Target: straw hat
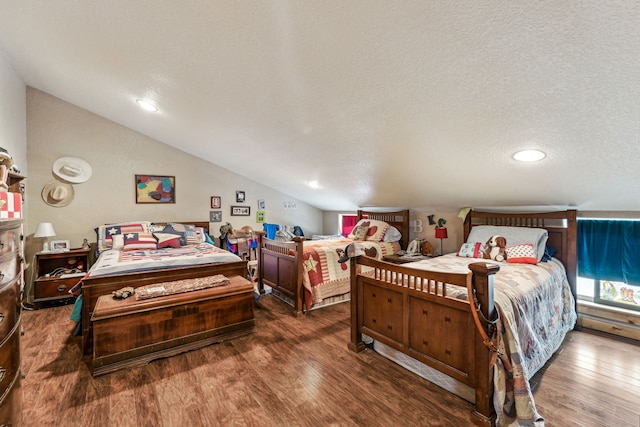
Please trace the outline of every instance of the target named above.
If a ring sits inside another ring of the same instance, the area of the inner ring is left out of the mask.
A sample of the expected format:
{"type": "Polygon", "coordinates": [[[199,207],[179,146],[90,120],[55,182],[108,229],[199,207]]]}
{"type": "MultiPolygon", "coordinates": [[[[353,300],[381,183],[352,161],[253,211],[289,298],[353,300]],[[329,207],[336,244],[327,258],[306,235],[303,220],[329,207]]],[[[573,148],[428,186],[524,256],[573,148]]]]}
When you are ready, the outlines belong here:
{"type": "Polygon", "coordinates": [[[65,183],[58,181],[52,181],[45,185],[42,191],[42,199],[49,205],[55,207],[63,207],[69,205],[73,199],[74,195],[74,190],[71,184],[65,183]]]}
{"type": "Polygon", "coordinates": [[[61,157],[55,161],[52,168],[53,172],[58,178],[71,183],[82,183],[88,180],[92,173],[92,169],[88,162],[82,159],[74,157],[61,157]]]}

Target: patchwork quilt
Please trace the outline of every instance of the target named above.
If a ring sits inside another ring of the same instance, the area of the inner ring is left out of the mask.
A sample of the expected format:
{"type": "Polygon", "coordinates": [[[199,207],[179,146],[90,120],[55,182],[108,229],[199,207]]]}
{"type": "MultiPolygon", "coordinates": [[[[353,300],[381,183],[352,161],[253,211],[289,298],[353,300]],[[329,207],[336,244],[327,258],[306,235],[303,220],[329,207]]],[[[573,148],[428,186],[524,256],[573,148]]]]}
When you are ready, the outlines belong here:
{"type": "MultiPolygon", "coordinates": [[[[498,426],[542,426],[544,421],[536,409],[529,383],[531,378],[549,359],[560,346],[566,334],[573,329],[577,319],[574,300],[568,283],[565,269],[561,262],[555,259],[537,264],[510,264],[505,262],[497,263],[501,270],[495,275],[494,286],[494,300],[500,315],[498,344],[508,356],[508,363],[499,362],[494,372],[495,393],[494,403],[498,417],[498,426]]],[[[428,270],[468,272],[468,264],[480,260],[460,257],[451,254],[410,264],[413,267],[428,270]]],[[[452,289],[447,294],[466,294],[466,290],[452,289]]]]}
{"type": "MultiPolygon", "coordinates": [[[[344,254],[344,249],[354,241],[346,238],[339,239],[312,240],[304,242],[303,267],[303,285],[305,289],[305,305],[307,310],[324,299],[330,297],[344,294],[350,291],[350,262],[338,262],[344,254]]],[[[358,245],[363,248],[367,255],[380,260],[384,256],[396,253],[400,249],[400,245],[397,241],[392,243],[367,241],[357,241],[358,245]]]]}

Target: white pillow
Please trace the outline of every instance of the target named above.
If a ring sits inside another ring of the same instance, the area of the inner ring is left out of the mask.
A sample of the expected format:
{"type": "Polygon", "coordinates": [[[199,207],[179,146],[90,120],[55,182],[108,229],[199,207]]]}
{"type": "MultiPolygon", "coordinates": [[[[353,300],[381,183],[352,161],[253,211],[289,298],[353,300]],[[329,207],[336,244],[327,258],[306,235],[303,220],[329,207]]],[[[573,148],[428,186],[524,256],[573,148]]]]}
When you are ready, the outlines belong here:
{"type": "Polygon", "coordinates": [[[502,226],[480,225],[472,228],[467,239],[467,243],[481,242],[486,243],[489,238],[494,235],[500,235],[506,238],[507,243],[507,247],[511,247],[519,245],[532,244],[537,260],[540,261],[543,257],[548,236],[547,230],[539,228],[502,226]]]}
{"type": "Polygon", "coordinates": [[[401,240],[402,235],[400,231],[395,227],[393,226],[389,226],[385,233],[383,237],[383,242],[397,242],[401,240]]]}

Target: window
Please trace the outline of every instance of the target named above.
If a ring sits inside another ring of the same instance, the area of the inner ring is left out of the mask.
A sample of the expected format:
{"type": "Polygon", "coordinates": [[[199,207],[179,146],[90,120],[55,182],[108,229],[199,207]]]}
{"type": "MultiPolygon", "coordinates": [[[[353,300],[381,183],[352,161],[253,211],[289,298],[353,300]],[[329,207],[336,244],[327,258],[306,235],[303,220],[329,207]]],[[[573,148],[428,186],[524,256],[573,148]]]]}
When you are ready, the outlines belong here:
{"type": "Polygon", "coordinates": [[[640,221],[634,220],[612,220],[578,219],[578,270],[577,293],[579,299],[622,308],[640,311],[640,221]]]}
{"type": "Polygon", "coordinates": [[[348,236],[351,232],[355,226],[357,222],[357,215],[342,214],[340,217],[340,231],[343,236],[348,236]]]}

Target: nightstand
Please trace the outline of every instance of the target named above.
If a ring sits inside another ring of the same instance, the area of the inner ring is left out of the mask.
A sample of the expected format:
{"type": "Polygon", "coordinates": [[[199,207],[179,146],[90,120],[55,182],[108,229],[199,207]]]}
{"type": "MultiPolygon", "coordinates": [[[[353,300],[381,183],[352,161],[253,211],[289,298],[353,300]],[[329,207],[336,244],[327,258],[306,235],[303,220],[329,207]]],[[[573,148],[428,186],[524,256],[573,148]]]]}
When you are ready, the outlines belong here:
{"type": "Polygon", "coordinates": [[[38,309],[47,304],[65,304],[74,302],[75,298],[69,291],[86,273],[89,267],[91,249],[71,249],[73,250],[62,252],[40,252],[35,255],[34,275],[35,279],[33,284],[34,290],[34,306],[38,309]],[[76,260],[75,265],[82,265],[82,269],[74,269],[70,270],[66,268],[70,263],[71,258],[76,260]]]}
{"type": "Polygon", "coordinates": [[[383,257],[383,261],[390,262],[396,264],[402,264],[414,262],[422,260],[431,258],[432,257],[422,255],[418,256],[408,257],[394,254],[392,255],[387,255],[383,257]]]}

